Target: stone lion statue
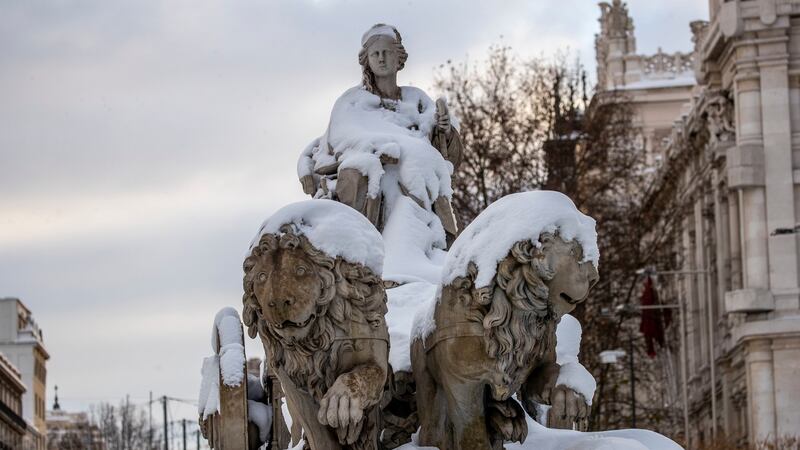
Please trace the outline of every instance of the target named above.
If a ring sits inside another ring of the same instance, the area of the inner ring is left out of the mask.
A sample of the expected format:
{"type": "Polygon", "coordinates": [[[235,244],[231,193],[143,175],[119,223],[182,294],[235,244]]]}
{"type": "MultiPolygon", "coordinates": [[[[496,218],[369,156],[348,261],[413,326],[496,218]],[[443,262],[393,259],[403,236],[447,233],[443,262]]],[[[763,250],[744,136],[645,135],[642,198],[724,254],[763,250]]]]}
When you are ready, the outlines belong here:
{"type": "Polygon", "coordinates": [[[259,335],[265,348],[270,369],[279,378],[290,406],[298,413],[308,444],[314,449],[344,449],[365,450],[377,448],[378,416],[377,404],[382,398],[387,377],[389,338],[385,320],[386,296],[380,277],[363,265],[350,263],[340,257],[332,257],[317,248],[303,235],[295,232],[296,228],[286,224],[278,233],[264,233],[254,245],[244,263],[243,319],[251,338],[259,335]]]}
{"type": "Polygon", "coordinates": [[[524,441],[528,433],[524,410],[534,418],[538,415],[538,404],[550,405],[548,426],[562,428],[585,428],[588,411],[587,399],[568,387],[556,384],[560,368],[556,361],[556,329],[561,317],[585,299],[599,276],[591,261],[583,262],[582,246],[576,241],[565,241],[556,233],[541,233],[537,243],[527,240],[515,242],[505,258],[498,262],[495,275],[488,286],[476,288],[477,267],[471,262],[465,275],[444,286],[434,311],[435,327],[427,336],[418,336],[412,343],[412,365],[416,382],[418,411],[421,427],[418,444],[437,447],[442,450],[501,449],[504,441],[524,441]]]}

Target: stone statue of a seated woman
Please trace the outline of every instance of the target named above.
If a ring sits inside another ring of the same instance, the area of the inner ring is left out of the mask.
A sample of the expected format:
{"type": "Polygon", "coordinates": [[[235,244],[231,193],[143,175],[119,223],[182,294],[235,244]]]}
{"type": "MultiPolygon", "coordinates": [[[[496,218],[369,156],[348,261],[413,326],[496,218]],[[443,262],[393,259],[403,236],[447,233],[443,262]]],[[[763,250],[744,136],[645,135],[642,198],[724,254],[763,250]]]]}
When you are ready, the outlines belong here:
{"type": "Polygon", "coordinates": [[[404,66],[408,56],[399,33],[393,26],[378,24],[369,29],[362,37],[359,61],[364,71],[361,84],[345,92],[334,105],[327,131],[305,149],[298,163],[298,173],[305,192],[317,198],[329,198],[344,203],[361,212],[381,231],[397,199],[402,196],[409,197],[422,208],[434,214],[449,235],[454,236],[458,231],[451,205],[451,175],[461,160],[462,144],[444,99],[433,101],[419,88],[397,85],[397,74],[404,66]]]}

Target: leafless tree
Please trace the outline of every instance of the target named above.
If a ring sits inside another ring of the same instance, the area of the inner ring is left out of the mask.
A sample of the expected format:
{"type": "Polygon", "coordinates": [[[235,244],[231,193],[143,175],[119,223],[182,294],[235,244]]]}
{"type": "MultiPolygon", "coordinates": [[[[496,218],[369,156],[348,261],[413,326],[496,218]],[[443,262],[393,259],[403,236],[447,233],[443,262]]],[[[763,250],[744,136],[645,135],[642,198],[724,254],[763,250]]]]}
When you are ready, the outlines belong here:
{"type": "MultiPolygon", "coordinates": [[[[621,365],[602,365],[597,355],[604,350],[634,347],[637,406],[637,426],[669,432],[672,415],[664,406],[657,381],[661,374],[656,361],[646,357],[644,341],[638,331],[639,318],[632,306],[638,303],[642,280],[636,270],[669,252],[668,243],[648,220],[650,175],[643,165],[643,151],[637,143],[638,131],[633,125],[634,112],[629,100],[619,92],[603,92],[589,97],[585,73],[579,61],[571,59],[566,52],[553,58],[517,59],[509,47],[491,47],[486,61],[481,63],[448,63],[440,68],[435,86],[447,97],[453,111],[460,118],[460,130],[465,146],[463,162],[454,177],[453,202],[462,225],[466,225],[494,200],[511,193],[542,188],[562,191],[573,199],[579,209],[598,221],[598,242],[601,252],[600,281],[589,298],[575,313],[584,327],[581,359],[598,381],[590,427],[597,429],[627,427],[631,422],[630,371],[621,365]]],[[[669,221],[659,221],[664,233],[669,233],[669,221]]],[[[665,212],[677,205],[661,205],[665,212]]]]}
{"type": "Polygon", "coordinates": [[[117,407],[107,402],[91,406],[91,423],[96,426],[107,450],[159,449],[163,446],[161,434],[150,429],[147,413],[143,407],[123,401],[117,407]],[[153,436],[151,443],[151,432],[153,436]]]}

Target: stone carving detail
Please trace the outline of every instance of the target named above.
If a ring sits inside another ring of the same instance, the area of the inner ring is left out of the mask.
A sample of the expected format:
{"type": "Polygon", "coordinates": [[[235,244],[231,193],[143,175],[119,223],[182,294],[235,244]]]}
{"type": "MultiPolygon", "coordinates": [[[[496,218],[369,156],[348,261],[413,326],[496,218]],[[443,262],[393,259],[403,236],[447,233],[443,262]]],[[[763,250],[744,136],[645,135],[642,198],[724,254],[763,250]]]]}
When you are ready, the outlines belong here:
{"type": "Polygon", "coordinates": [[[704,82],[707,72],[702,56],[702,44],[708,31],[709,23],[708,21],[697,20],[690,22],[690,28],[692,32],[692,41],[694,45],[694,65],[695,77],[699,85],[700,84],[705,84],[704,82]]]}
{"type": "Polygon", "coordinates": [[[619,0],[615,0],[610,4],[604,1],[599,4],[601,11],[600,23],[601,31],[595,37],[595,50],[597,65],[598,86],[603,87],[607,86],[607,76],[606,69],[607,59],[609,55],[609,46],[611,41],[620,40],[624,41],[628,52],[635,52],[635,47],[634,26],[633,21],[628,12],[627,6],[619,0]]]}
{"type": "Polygon", "coordinates": [[[665,54],[660,47],[655,55],[643,57],[643,72],[651,76],[661,74],[678,74],[693,70],[694,66],[694,56],[691,54],[686,54],[679,52],[672,54],[665,54]]]}
{"type": "Polygon", "coordinates": [[[633,36],[634,30],[634,26],[626,5],[619,0],[613,0],[611,4],[602,1],[599,5],[601,9],[601,16],[600,20],[601,28],[601,35],[610,38],[620,38],[633,36]]]}
{"type": "Polygon", "coordinates": [[[418,443],[425,446],[437,446],[440,450],[501,449],[503,441],[524,441],[527,435],[525,411],[533,417],[538,415],[537,404],[550,404],[549,423],[550,427],[585,429],[588,410],[586,399],[570,388],[556,384],[560,369],[555,356],[555,331],[560,318],[585,299],[599,277],[591,261],[583,262],[582,246],[574,241],[566,242],[556,234],[542,233],[537,244],[526,240],[515,243],[506,257],[498,263],[495,277],[487,287],[475,288],[476,266],[471,262],[466,276],[457,278],[444,287],[434,313],[435,329],[427,336],[412,341],[412,365],[416,381],[418,410],[421,427],[418,443]],[[515,393],[522,405],[512,398],[515,393]]]}
{"type": "Polygon", "coordinates": [[[708,98],[706,109],[709,138],[709,145],[713,147],[721,145],[732,145],[735,141],[735,128],[733,120],[733,104],[723,92],[717,91],[710,94],[708,98]]]}
{"type": "Polygon", "coordinates": [[[330,256],[315,246],[292,225],[285,225],[276,233],[263,233],[244,263],[244,298],[243,318],[251,337],[260,336],[264,345],[271,371],[277,375],[289,403],[302,425],[308,444],[314,449],[377,449],[379,426],[379,404],[384,394],[388,368],[388,333],[385,320],[386,296],[380,276],[367,267],[330,256]]]}

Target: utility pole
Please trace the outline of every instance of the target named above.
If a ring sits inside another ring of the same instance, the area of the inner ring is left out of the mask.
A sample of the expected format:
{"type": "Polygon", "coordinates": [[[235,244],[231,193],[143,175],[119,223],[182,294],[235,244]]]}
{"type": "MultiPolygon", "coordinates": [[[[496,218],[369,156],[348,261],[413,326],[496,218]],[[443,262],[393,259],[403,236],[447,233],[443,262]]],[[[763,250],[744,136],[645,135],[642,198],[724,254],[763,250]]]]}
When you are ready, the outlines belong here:
{"type": "Polygon", "coordinates": [[[196,434],[196,438],[197,450],[200,450],[201,446],[200,435],[200,431],[199,429],[194,433],[196,434]]]}
{"type": "Polygon", "coordinates": [[[183,450],[187,450],[187,443],[186,424],[186,419],[182,419],[182,424],[183,444],[183,450]]]}
{"type": "Polygon", "coordinates": [[[162,396],[163,408],[163,416],[164,438],[164,449],[169,450],[169,439],[168,428],[167,405],[167,395],[162,396]]]}
{"type": "Polygon", "coordinates": [[[131,450],[131,412],[130,407],[129,394],[126,394],[126,398],[125,413],[123,417],[124,422],[123,425],[123,436],[124,442],[123,449],[131,450]]]}
{"type": "Polygon", "coordinates": [[[153,450],[153,436],[152,413],[152,409],[153,399],[152,390],[149,393],[149,422],[148,445],[148,450],[153,450]]]}
{"type": "Polygon", "coordinates": [[[634,358],[635,360],[634,347],[634,339],[632,331],[629,335],[629,365],[630,377],[631,399],[631,416],[632,428],[635,429],[636,427],[636,409],[635,386],[635,365],[634,358]]]}

